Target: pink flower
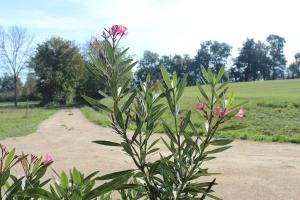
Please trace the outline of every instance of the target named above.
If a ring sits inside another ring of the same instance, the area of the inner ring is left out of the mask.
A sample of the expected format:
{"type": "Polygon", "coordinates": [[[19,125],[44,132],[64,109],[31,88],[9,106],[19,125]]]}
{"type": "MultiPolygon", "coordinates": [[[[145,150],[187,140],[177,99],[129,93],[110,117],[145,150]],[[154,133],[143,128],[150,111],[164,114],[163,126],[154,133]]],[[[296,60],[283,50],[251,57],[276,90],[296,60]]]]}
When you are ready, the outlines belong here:
{"type": "Polygon", "coordinates": [[[245,111],[242,107],[237,114],[236,113],[235,117],[240,118],[244,117],[245,113],[245,111]]]}
{"type": "Polygon", "coordinates": [[[46,153],[43,163],[43,164],[47,164],[51,162],[53,162],[53,158],[50,154],[46,153]]]}
{"type": "Polygon", "coordinates": [[[204,111],[205,105],[203,102],[201,102],[196,105],[196,109],[200,111],[204,111]]]}
{"type": "Polygon", "coordinates": [[[228,109],[222,110],[221,106],[220,108],[218,105],[215,110],[215,113],[218,117],[222,117],[227,115],[228,113],[229,115],[230,110],[226,110],[228,109]]]}
{"type": "Polygon", "coordinates": [[[108,31],[109,36],[110,36],[114,38],[118,36],[123,36],[128,34],[127,29],[128,28],[122,25],[113,25],[108,31]]]}

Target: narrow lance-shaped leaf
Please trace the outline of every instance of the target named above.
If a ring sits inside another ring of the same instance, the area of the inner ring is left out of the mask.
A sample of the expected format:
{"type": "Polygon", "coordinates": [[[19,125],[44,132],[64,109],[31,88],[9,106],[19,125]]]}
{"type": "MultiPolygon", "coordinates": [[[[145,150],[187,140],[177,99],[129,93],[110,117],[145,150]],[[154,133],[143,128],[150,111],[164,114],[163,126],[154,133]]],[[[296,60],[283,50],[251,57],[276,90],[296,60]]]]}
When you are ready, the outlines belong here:
{"type": "Polygon", "coordinates": [[[216,83],[218,83],[221,79],[225,71],[225,69],[224,64],[219,71],[216,78],[216,83]]]}
{"type": "Polygon", "coordinates": [[[111,109],[104,105],[100,103],[96,100],[87,96],[83,95],[82,96],[89,104],[98,108],[107,112],[112,113],[114,112],[111,110],[111,109]]]}
{"type": "Polygon", "coordinates": [[[233,143],[233,140],[227,139],[216,139],[210,142],[211,145],[220,146],[227,145],[231,143],[232,141],[233,143]]]}
{"type": "Polygon", "coordinates": [[[175,71],[173,73],[173,79],[172,84],[173,88],[176,88],[177,86],[177,75],[175,71]]]}
{"type": "Polygon", "coordinates": [[[182,95],[187,84],[187,75],[188,74],[184,75],[184,77],[180,82],[178,85],[176,99],[176,101],[179,101],[182,95]]]}
{"type": "Polygon", "coordinates": [[[16,148],[13,148],[6,157],[4,165],[4,170],[8,168],[8,167],[11,163],[14,158],[16,150],[14,149],[16,148]]]}
{"type": "Polygon", "coordinates": [[[92,142],[95,143],[108,146],[121,146],[121,144],[114,142],[101,140],[97,140],[92,142]]]}
{"type": "Polygon", "coordinates": [[[117,122],[119,126],[123,129],[125,128],[123,127],[125,127],[123,118],[122,114],[123,113],[119,110],[118,105],[115,101],[114,106],[114,114],[117,122]]]}
{"type": "Polygon", "coordinates": [[[166,69],[164,65],[162,65],[161,68],[161,73],[163,77],[163,79],[165,83],[169,90],[170,89],[172,88],[171,84],[171,80],[170,79],[169,74],[166,69]]]}
{"type": "Polygon", "coordinates": [[[127,110],[132,103],[134,99],[136,96],[136,91],[134,91],[126,101],[121,108],[121,112],[123,112],[127,110]]]}

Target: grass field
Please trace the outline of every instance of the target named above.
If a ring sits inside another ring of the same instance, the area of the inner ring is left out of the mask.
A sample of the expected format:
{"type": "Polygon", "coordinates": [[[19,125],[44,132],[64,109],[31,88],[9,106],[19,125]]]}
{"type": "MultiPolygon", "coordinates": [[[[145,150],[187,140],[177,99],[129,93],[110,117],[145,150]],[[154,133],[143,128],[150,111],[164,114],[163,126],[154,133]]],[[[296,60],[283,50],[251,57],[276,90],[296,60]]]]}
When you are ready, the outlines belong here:
{"type": "MultiPolygon", "coordinates": [[[[32,101],[26,102],[27,101],[23,102],[18,102],[18,107],[22,108],[27,106],[27,103],[30,107],[37,106],[39,103],[39,101],[32,101]]],[[[10,107],[14,107],[14,102],[0,102],[0,108],[10,107]]]]}
{"type": "MultiPolygon", "coordinates": [[[[232,138],[258,140],[270,141],[287,142],[300,143],[300,82],[299,78],[294,80],[261,81],[254,82],[234,83],[230,84],[230,90],[235,93],[237,103],[246,100],[249,102],[244,106],[247,112],[245,119],[235,119],[226,125],[231,127],[236,130],[226,131],[222,131],[218,133],[221,136],[232,138]],[[241,127],[241,129],[237,129],[237,127],[241,127]]],[[[200,130],[203,126],[203,122],[199,113],[195,110],[195,106],[198,101],[197,97],[200,97],[200,93],[196,87],[187,87],[181,102],[181,107],[182,111],[190,109],[193,111],[193,120],[200,130]]],[[[103,126],[107,126],[109,122],[103,114],[95,111],[89,107],[85,106],[80,109],[90,121],[103,126]]],[[[103,103],[110,103],[110,99],[103,99],[103,103]]],[[[169,118],[167,113],[163,117],[167,122],[169,118]]],[[[158,127],[158,133],[163,131],[162,127],[158,127]]]]}
{"type": "Polygon", "coordinates": [[[21,136],[29,134],[35,131],[37,127],[42,121],[46,119],[56,111],[53,109],[37,108],[33,108],[28,110],[28,114],[26,118],[26,109],[0,109],[0,139],[3,139],[7,137],[21,136]]]}

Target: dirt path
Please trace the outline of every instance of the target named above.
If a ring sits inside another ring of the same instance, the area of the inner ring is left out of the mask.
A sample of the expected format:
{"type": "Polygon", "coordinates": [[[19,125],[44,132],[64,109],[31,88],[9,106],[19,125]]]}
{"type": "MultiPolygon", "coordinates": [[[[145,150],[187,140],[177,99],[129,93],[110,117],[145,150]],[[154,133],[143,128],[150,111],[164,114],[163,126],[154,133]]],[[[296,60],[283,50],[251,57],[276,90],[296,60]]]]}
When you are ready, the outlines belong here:
{"type": "MultiPolygon", "coordinates": [[[[300,200],[300,145],[290,144],[271,143],[244,141],[235,141],[231,149],[218,155],[216,160],[210,162],[209,165],[211,172],[220,172],[223,174],[216,177],[219,184],[215,189],[218,196],[224,199],[245,200],[274,200],[278,199],[285,200],[300,200]]],[[[66,170],[75,166],[82,171],[87,172],[98,170],[103,174],[123,169],[132,167],[130,159],[123,154],[118,148],[112,148],[94,144],[90,142],[97,139],[119,141],[119,137],[112,133],[110,129],[97,126],[87,121],[78,109],[66,109],[59,111],[40,125],[36,133],[23,137],[5,139],[0,142],[10,147],[16,147],[19,152],[21,151],[41,155],[48,152],[54,157],[55,161],[53,167],[59,171],[63,169],[66,170]]]]}

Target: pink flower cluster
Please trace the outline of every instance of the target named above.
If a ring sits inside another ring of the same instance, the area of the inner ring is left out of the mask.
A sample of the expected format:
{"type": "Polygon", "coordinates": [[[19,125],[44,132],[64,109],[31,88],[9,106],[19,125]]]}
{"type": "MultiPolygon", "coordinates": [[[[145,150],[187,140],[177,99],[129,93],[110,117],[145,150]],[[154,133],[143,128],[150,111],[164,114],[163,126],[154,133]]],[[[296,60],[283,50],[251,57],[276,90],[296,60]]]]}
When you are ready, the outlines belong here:
{"type": "MultiPolygon", "coordinates": [[[[230,110],[226,109],[223,110],[220,106],[217,106],[215,109],[215,115],[219,117],[222,117],[228,115],[230,112],[230,110]]],[[[200,111],[205,111],[205,103],[203,102],[201,102],[196,105],[196,109],[200,111]]],[[[234,116],[237,118],[243,118],[245,114],[245,110],[242,108],[240,108],[239,112],[234,116]]]]}
{"type": "Polygon", "coordinates": [[[205,107],[205,104],[202,102],[201,102],[196,105],[196,109],[200,111],[204,111],[205,107]]]}
{"type": "Polygon", "coordinates": [[[47,164],[53,162],[53,158],[50,154],[46,153],[43,163],[43,164],[47,164]]]}
{"type": "Polygon", "coordinates": [[[122,25],[114,25],[107,31],[109,35],[109,36],[114,38],[118,36],[122,36],[121,37],[128,34],[127,29],[128,28],[122,25]]]}
{"type": "Polygon", "coordinates": [[[225,116],[231,112],[227,109],[222,110],[222,108],[218,106],[217,106],[215,110],[215,112],[216,116],[221,117],[225,116]]]}

